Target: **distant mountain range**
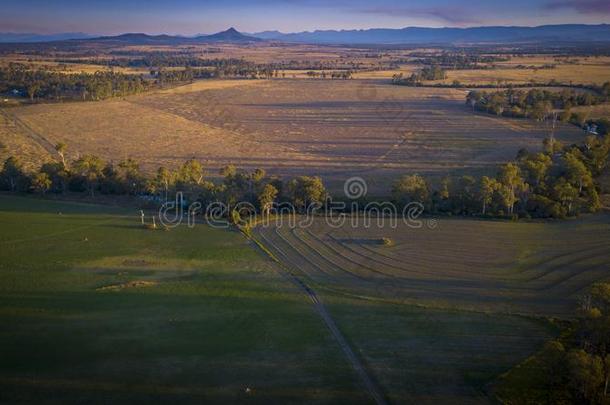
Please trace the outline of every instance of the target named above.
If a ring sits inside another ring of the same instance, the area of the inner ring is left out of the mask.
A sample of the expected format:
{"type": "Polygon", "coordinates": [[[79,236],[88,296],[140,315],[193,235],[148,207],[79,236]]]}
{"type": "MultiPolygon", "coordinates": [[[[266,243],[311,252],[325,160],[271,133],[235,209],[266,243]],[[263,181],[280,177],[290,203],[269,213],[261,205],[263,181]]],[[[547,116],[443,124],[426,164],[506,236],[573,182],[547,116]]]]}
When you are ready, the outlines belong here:
{"type": "Polygon", "coordinates": [[[248,43],[264,41],[273,41],[295,43],[326,44],[386,44],[390,45],[439,44],[527,43],[572,42],[610,42],[610,24],[595,25],[566,24],[531,27],[501,27],[443,28],[431,28],[409,27],[401,29],[331,30],[319,30],[311,32],[289,33],[282,33],[278,31],[267,31],[244,35],[233,28],[211,35],[199,35],[194,37],[163,35],[150,35],[142,33],[130,33],[114,36],[95,37],[82,33],[68,33],[49,35],[0,33],[0,42],[23,43],[65,41],[69,40],[103,42],[113,42],[127,44],[182,44],[224,42],[239,43],[248,43]]]}
{"type": "Polygon", "coordinates": [[[410,27],[399,29],[335,30],[319,30],[311,32],[290,33],[286,34],[276,31],[267,31],[251,34],[256,37],[269,40],[304,43],[333,44],[444,44],[467,43],[504,43],[527,42],[592,42],[597,41],[610,42],[610,25],[606,24],[596,25],[567,24],[565,25],[550,25],[534,27],[501,27],[445,28],[430,28],[410,27]]]}
{"type": "Polygon", "coordinates": [[[149,35],[141,33],[129,33],[116,36],[109,36],[86,39],[87,41],[102,42],[113,42],[129,44],[171,44],[206,43],[221,42],[240,43],[259,42],[264,40],[259,38],[242,34],[234,28],[229,28],[228,30],[210,35],[201,35],[194,37],[175,36],[165,35],[149,35]]]}

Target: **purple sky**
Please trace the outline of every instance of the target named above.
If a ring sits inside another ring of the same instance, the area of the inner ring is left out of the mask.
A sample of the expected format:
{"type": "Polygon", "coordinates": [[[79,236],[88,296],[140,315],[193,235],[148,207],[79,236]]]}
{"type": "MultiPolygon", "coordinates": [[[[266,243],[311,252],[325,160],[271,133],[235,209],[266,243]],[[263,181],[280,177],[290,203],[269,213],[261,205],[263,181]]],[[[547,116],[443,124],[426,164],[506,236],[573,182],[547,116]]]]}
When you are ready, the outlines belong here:
{"type": "Polygon", "coordinates": [[[226,0],[222,1],[194,0],[92,0],[83,1],[69,0],[0,0],[0,32],[34,32],[38,33],[83,32],[98,34],[114,34],[128,32],[164,33],[179,34],[212,33],[233,26],[242,31],[251,32],[276,29],[285,32],[320,29],[389,28],[401,28],[406,26],[457,27],[488,25],[536,25],[570,23],[610,23],[610,0],[514,0],[510,1],[476,0],[465,1],[451,0],[382,0],[374,1],[352,0],[329,1],[315,0],[226,0]]]}

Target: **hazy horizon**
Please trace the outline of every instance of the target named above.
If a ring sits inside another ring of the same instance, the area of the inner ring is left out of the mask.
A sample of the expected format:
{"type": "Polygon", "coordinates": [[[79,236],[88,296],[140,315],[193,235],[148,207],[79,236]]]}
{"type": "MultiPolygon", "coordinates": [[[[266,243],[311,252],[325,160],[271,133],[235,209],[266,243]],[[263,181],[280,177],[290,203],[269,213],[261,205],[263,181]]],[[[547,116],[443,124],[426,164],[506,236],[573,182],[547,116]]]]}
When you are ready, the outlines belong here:
{"type": "Polygon", "coordinates": [[[456,0],[417,0],[406,2],[394,0],[384,0],[374,3],[362,0],[334,2],[330,4],[317,0],[294,0],[286,3],[275,0],[252,1],[232,0],[221,2],[210,1],[178,0],[170,4],[159,0],[145,1],[94,0],[87,2],[72,0],[58,0],[52,4],[39,0],[6,0],[0,20],[0,32],[48,34],[67,33],[86,33],[94,35],[114,35],[129,32],[142,32],[150,34],[192,35],[214,33],[233,27],[242,32],[279,31],[287,33],[320,30],[336,30],[419,27],[440,28],[444,27],[461,28],[484,26],[532,26],[562,24],[602,24],[610,22],[610,3],[602,0],[516,0],[510,3],[475,0],[465,4],[456,0]]]}

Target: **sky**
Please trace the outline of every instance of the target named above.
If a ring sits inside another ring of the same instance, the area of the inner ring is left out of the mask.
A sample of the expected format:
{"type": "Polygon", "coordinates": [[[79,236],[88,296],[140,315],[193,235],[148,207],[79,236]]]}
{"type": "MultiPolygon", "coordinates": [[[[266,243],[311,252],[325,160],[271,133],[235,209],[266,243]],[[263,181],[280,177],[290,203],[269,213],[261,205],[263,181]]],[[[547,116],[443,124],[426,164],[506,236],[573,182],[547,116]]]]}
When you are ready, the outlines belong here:
{"type": "Polygon", "coordinates": [[[528,26],[569,23],[585,23],[589,24],[610,23],[610,0],[461,0],[379,0],[375,1],[355,0],[326,1],[320,0],[226,0],[219,1],[195,0],[0,0],[0,32],[40,33],[81,32],[93,34],[116,34],[130,32],[161,33],[191,35],[201,33],[212,33],[234,27],[240,31],[250,33],[267,30],[278,30],[284,32],[309,31],[319,29],[401,28],[409,26],[448,27],[462,27],[492,25],[521,25],[528,26]]]}

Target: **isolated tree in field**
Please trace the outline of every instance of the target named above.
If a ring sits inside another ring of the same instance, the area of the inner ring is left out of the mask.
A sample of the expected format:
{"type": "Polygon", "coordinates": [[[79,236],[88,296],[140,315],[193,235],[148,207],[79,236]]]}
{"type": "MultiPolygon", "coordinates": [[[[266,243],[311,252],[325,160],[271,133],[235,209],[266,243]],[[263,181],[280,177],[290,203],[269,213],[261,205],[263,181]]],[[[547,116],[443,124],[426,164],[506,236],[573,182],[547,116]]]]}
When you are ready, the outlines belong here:
{"type": "Polygon", "coordinates": [[[261,212],[266,215],[268,215],[278,194],[278,190],[274,186],[270,184],[266,184],[263,188],[261,192],[258,197],[258,200],[261,212]]]}
{"type": "Polygon", "coordinates": [[[483,176],[480,181],[478,194],[482,205],[482,215],[486,215],[487,209],[493,201],[494,193],[499,189],[500,185],[496,179],[487,176],[483,176]]]}
{"type": "Polygon", "coordinates": [[[404,205],[414,202],[418,202],[425,205],[428,201],[429,195],[429,187],[426,181],[422,176],[416,174],[414,175],[406,175],[402,177],[393,185],[392,192],[394,198],[399,204],[404,205]]]}
{"type": "Polygon", "coordinates": [[[48,174],[43,172],[40,172],[35,174],[32,180],[32,188],[37,192],[44,196],[49,189],[51,188],[52,182],[48,174]]]}
{"type": "Polygon", "coordinates": [[[103,176],[104,162],[97,156],[88,154],[81,157],[74,162],[73,167],[76,172],[83,177],[87,184],[89,189],[90,195],[93,196],[96,187],[103,176]]]}
{"type": "Polygon", "coordinates": [[[0,177],[7,186],[10,191],[17,191],[27,177],[27,176],[24,170],[23,164],[18,157],[10,156],[4,163],[2,171],[0,173],[0,177]]]}
{"type": "Polygon", "coordinates": [[[55,149],[60,157],[64,170],[67,170],[67,165],[66,161],[65,154],[67,150],[67,144],[63,143],[64,142],[60,142],[55,145],[55,149]]]}

